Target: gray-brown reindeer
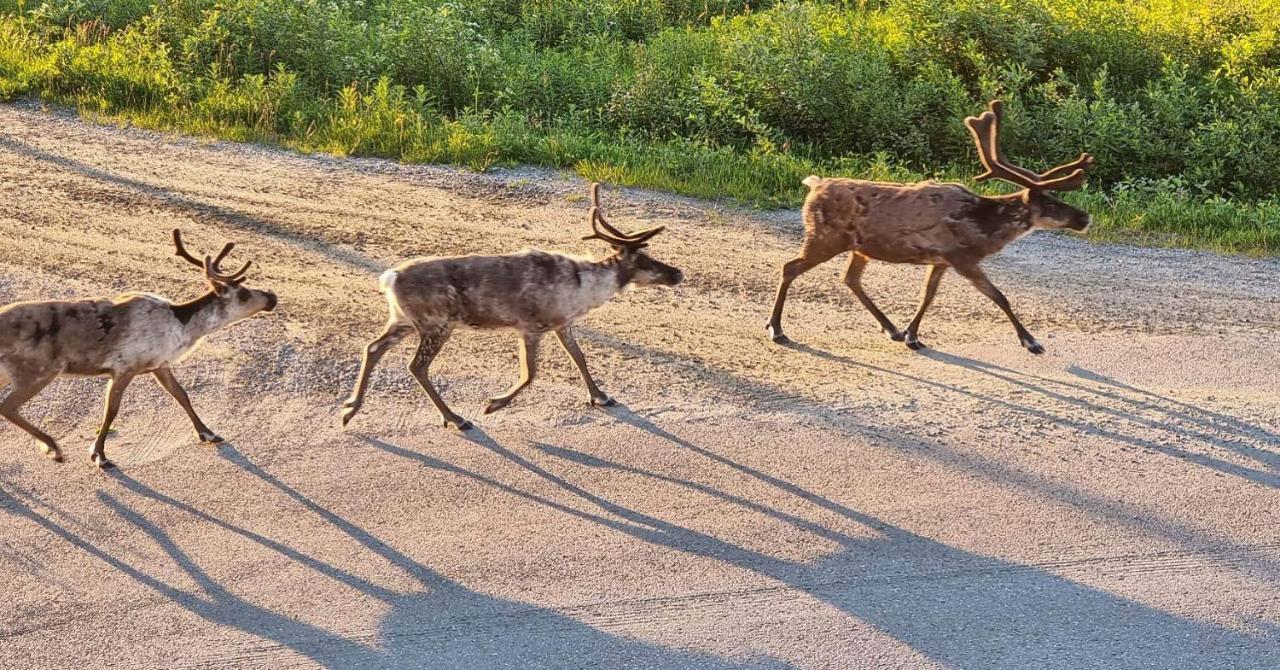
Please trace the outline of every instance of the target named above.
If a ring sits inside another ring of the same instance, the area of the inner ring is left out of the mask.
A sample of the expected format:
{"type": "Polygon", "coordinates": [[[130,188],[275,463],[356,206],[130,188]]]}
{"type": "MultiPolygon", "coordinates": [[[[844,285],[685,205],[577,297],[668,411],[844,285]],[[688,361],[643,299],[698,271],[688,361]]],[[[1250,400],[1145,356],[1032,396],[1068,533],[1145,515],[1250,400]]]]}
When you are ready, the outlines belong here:
{"type": "Polygon", "coordinates": [[[1020,193],[991,197],[980,196],[958,184],[929,182],[903,184],[811,176],[802,181],[810,190],[802,209],[806,229],[801,254],[784,265],[768,329],[774,342],[788,342],[780,322],[789,285],[801,274],[843,252],[852,252],[843,281],[890,337],[916,350],[924,346],[917,337],[920,324],[947,269],[952,268],[999,306],[1012,323],[1022,346],[1035,355],[1045,351],[1015,316],[1009,302],[980,269],[981,261],[1033,229],[1087,230],[1091,220],[1088,214],[1054,197],[1050,193],[1080,189],[1094,160],[1089,154],[1040,174],[1010,164],[998,146],[1003,107],[997,99],[980,116],[965,118],[986,171],[974,180],[999,179],[1021,187],[1020,193]],[[870,259],[891,262],[930,265],[914,318],[905,331],[898,331],[860,286],[862,273],[870,259]]]}
{"type": "Polygon", "coordinates": [[[388,349],[414,330],[420,339],[409,369],[438,411],[444,425],[467,431],[473,425],[449,409],[429,379],[429,365],[456,327],[515,330],[519,338],[520,379],[505,393],[489,399],[483,411],[487,414],[507,406],[535,377],[538,348],[542,336],[552,331],[577,368],[587,388],[591,405],[613,405],[613,401],[595,385],[572,331],[572,323],[593,309],[602,305],[630,285],[674,285],[682,281],[682,271],[653,259],[645,250],[648,241],[663,230],[662,226],[627,235],[605,221],[599,204],[599,184],[591,184],[591,234],[582,239],[599,239],[614,247],[615,253],[599,261],[537,250],[525,250],[514,254],[416,258],[403,263],[381,275],[380,285],[389,305],[389,319],[381,334],[366,346],[356,385],[340,416],[345,426],[361,408],[372,371],[388,349]]]}
{"type": "Polygon", "coordinates": [[[197,259],[185,250],[179,230],[172,231],[176,255],[201,268],[210,290],[191,302],[176,303],[148,293],[126,293],[115,298],[14,303],[0,309],[0,384],[10,385],[10,393],[0,405],[0,414],[39,440],[46,455],[57,462],[63,459],[56,441],[22,417],[17,410],[58,376],[109,376],[104,413],[89,459],[100,468],[113,467],[103,448],[124,391],[136,376],[150,372],[161,386],[176,399],[191,420],[200,441],[216,443],[222,440],[201,421],[169,366],[191,353],[209,333],[257,313],[274,309],[278,299],[271,293],[242,286],[250,261],[233,273],[223,273],[219,266],[235,245],[228,242],[215,258],[197,259]]]}

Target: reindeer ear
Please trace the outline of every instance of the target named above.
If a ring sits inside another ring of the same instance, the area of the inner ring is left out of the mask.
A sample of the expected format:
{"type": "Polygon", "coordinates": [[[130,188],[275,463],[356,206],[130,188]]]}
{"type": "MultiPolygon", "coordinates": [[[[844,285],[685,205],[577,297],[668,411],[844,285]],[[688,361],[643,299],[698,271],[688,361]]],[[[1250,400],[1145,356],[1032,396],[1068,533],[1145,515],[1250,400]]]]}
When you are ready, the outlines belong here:
{"type": "Polygon", "coordinates": [[[228,294],[232,290],[232,285],[224,284],[224,283],[210,280],[208,283],[211,289],[217,296],[222,297],[228,294]]]}

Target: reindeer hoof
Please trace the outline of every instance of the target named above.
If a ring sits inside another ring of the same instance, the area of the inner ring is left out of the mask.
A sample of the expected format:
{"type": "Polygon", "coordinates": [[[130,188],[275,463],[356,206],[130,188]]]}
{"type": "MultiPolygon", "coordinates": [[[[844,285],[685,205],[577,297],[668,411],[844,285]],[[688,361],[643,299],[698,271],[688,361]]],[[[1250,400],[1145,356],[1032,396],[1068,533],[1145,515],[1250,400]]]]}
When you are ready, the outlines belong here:
{"type": "Polygon", "coordinates": [[[443,419],[443,426],[446,428],[453,427],[460,431],[464,432],[470,430],[475,426],[469,421],[461,418],[461,417],[454,416],[443,419]]]}
{"type": "Polygon", "coordinates": [[[1035,340],[1032,340],[1023,342],[1023,346],[1031,353],[1037,355],[1045,353],[1045,348],[1035,340]]]}
{"type": "Polygon", "coordinates": [[[886,329],[882,331],[893,341],[898,342],[902,342],[906,337],[906,333],[903,331],[886,329]]]}
{"type": "Polygon", "coordinates": [[[55,445],[42,445],[42,453],[48,458],[54,462],[62,463],[64,459],[60,449],[55,445]]]}
{"type": "Polygon", "coordinates": [[[93,453],[90,458],[91,462],[95,464],[100,469],[104,470],[114,468],[115,464],[106,458],[104,453],[93,453]]]}
{"type": "Polygon", "coordinates": [[[198,432],[197,435],[201,442],[213,444],[218,444],[224,441],[223,438],[212,432],[198,432]]]}
{"type": "Polygon", "coordinates": [[[483,414],[490,414],[504,408],[509,405],[510,399],[498,397],[496,398],[490,398],[483,410],[483,414]]]}
{"type": "Polygon", "coordinates": [[[781,328],[770,325],[767,328],[767,332],[770,338],[774,343],[781,344],[786,344],[790,343],[790,339],[782,332],[781,328]]]}
{"type": "Polygon", "coordinates": [[[592,397],[589,401],[590,405],[597,407],[612,407],[617,405],[616,401],[606,395],[598,397],[592,397]]]}
{"type": "Polygon", "coordinates": [[[351,405],[344,405],[344,408],[340,415],[342,426],[346,426],[359,410],[359,406],[351,405]]]}
{"type": "Polygon", "coordinates": [[[906,346],[911,349],[918,351],[928,347],[918,339],[916,335],[909,333],[905,333],[904,339],[906,346]]]}

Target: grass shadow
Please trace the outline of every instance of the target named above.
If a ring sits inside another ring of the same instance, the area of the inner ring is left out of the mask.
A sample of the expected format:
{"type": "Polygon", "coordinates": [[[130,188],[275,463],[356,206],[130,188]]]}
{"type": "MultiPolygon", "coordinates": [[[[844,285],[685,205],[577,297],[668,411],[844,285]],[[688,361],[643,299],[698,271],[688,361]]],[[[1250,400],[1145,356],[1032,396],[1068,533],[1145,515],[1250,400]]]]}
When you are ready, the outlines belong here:
{"type": "Polygon", "coordinates": [[[156,201],[183,211],[199,220],[210,220],[230,228],[251,231],[312,253],[326,257],[335,262],[372,273],[378,273],[385,269],[385,265],[354,251],[319,242],[302,234],[290,231],[277,224],[229,207],[208,203],[141,180],[123,176],[68,157],[52,153],[8,137],[0,137],[0,148],[109,184],[129,190],[156,201]]]}

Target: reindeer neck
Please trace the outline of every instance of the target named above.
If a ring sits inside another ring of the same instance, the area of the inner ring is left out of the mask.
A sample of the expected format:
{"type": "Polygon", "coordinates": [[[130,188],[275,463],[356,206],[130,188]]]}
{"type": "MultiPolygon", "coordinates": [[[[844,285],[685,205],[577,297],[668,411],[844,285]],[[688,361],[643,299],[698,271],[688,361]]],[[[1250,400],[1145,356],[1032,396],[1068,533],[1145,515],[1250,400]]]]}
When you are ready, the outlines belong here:
{"type": "Polygon", "coordinates": [[[579,259],[570,259],[573,276],[566,287],[572,289],[561,293],[561,310],[575,318],[606,303],[622,291],[625,286],[631,282],[633,270],[618,254],[604,259],[594,261],[579,259]]]}
{"type": "Polygon", "coordinates": [[[198,338],[223,326],[226,322],[225,311],[217,295],[212,289],[201,296],[188,302],[170,305],[175,318],[183,325],[184,330],[198,338]]]}
{"type": "Polygon", "coordinates": [[[593,270],[612,278],[615,286],[619,291],[632,281],[634,274],[634,268],[624,260],[622,254],[616,253],[604,259],[585,264],[593,270]]]}
{"type": "Polygon", "coordinates": [[[1021,199],[1020,193],[1006,196],[986,197],[980,207],[981,211],[975,220],[990,244],[999,249],[1021,237],[1032,230],[1031,211],[1021,199]]]}

